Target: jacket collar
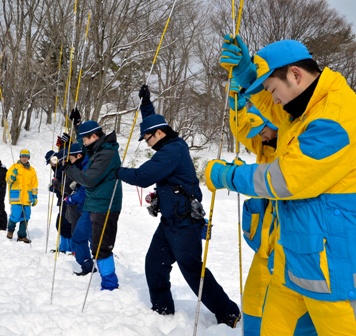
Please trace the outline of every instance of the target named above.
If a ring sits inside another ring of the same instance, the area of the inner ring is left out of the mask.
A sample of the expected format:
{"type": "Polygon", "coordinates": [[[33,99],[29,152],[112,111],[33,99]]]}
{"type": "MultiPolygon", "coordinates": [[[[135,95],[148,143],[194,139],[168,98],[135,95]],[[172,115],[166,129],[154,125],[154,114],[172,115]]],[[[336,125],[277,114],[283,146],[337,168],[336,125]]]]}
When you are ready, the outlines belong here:
{"type": "Polygon", "coordinates": [[[305,111],[307,107],[309,102],[313,95],[319,80],[320,76],[320,74],[311,84],[308,88],[307,88],[298,96],[288,103],[283,107],[286,112],[288,113],[295,119],[299,118],[305,111]]]}

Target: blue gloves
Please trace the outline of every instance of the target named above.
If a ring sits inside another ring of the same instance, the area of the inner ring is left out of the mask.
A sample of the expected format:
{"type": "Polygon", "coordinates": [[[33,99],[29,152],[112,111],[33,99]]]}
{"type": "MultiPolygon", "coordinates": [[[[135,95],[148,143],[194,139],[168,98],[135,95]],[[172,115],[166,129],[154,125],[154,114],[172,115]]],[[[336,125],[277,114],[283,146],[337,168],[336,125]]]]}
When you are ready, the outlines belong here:
{"type": "Polygon", "coordinates": [[[206,185],[211,192],[215,191],[217,189],[221,189],[225,187],[223,183],[222,176],[226,176],[226,175],[232,166],[231,163],[228,163],[224,160],[212,160],[208,162],[205,171],[206,185]]]}
{"type": "Polygon", "coordinates": [[[235,44],[234,38],[232,38],[230,34],[226,34],[224,38],[224,42],[222,46],[222,51],[220,60],[220,64],[225,70],[229,71],[234,67],[240,64],[240,63],[242,59],[241,49],[235,44]]]}
{"type": "Polygon", "coordinates": [[[14,182],[15,182],[17,178],[18,172],[17,168],[13,169],[12,175],[10,177],[13,183],[14,182]]]}
{"type": "MultiPolygon", "coordinates": [[[[243,95],[239,95],[238,93],[237,98],[237,111],[238,111],[245,107],[246,103],[246,99],[243,95]]],[[[229,105],[230,109],[234,111],[236,110],[235,105],[236,101],[234,97],[233,96],[229,96],[229,105]]]]}
{"type": "Polygon", "coordinates": [[[38,202],[38,200],[37,195],[32,195],[32,203],[31,204],[32,206],[36,206],[38,202]]]}
{"type": "Polygon", "coordinates": [[[239,36],[237,34],[236,39],[237,44],[238,45],[234,44],[235,40],[231,35],[225,35],[224,40],[222,47],[222,52],[220,60],[220,65],[226,69],[230,70],[232,66],[232,77],[234,81],[234,85],[231,84],[230,90],[240,92],[242,88],[247,89],[255,80],[257,76],[256,72],[256,68],[250,57],[248,49],[239,36]]]}
{"type": "Polygon", "coordinates": [[[237,191],[233,180],[235,169],[237,169],[240,165],[244,164],[244,161],[237,159],[234,160],[233,163],[228,163],[224,160],[219,160],[218,159],[209,161],[206,167],[205,172],[206,185],[211,192],[213,192],[218,189],[226,188],[230,190],[237,191]]]}

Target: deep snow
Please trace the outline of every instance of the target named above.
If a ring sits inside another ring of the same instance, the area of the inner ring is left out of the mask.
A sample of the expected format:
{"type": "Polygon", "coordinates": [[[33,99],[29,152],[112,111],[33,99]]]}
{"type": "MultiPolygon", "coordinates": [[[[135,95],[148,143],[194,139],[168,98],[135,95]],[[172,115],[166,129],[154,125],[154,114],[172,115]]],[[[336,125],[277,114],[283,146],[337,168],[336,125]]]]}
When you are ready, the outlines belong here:
{"type": "MultiPolygon", "coordinates": [[[[116,268],[121,288],[112,292],[100,290],[100,277],[97,272],[93,275],[83,313],[82,309],[89,282],[89,276],[78,277],[72,273],[80,270],[73,256],[60,253],[55,263],[55,254],[48,252],[56,246],[57,234],[54,223],[58,210],[57,206],[53,206],[49,234],[48,250],[46,253],[46,239],[49,207],[51,196],[48,192],[48,186],[50,179],[50,167],[45,165],[44,155],[52,146],[52,140],[60,131],[54,132],[50,126],[41,126],[40,134],[34,126],[30,132],[23,131],[17,146],[0,143],[1,160],[8,168],[18,157],[21,148],[28,148],[31,152],[30,162],[35,168],[39,178],[39,204],[32,209],[32,216],[29,222],[29,235],[32,241],[30,245],[7,239],[5,231],[0,231],[0,335],[6,336],[19,335],[45,335],[130,336],[193,335],[197,303],[197,299],[186,283],[176,264],[171,274],[172,292],[175,300],[176,312],[174,316],[161,316],[150,310],[149,296],[144,273],[144,259],[152,236],[158,224],[158,219],[150,216],[145,208],[145,204],[140,206],[138,190],[133,186],[123,184],[124,195],[122,212],[119,219],[116,244],[114,249],[116,268]]],[[[212,238],[209,244],[207,265],[232,300],[240,304],[237,199],[236,193],[229,194],[225,191],[218,191],[214,205],[212,238]]],[[[197,334],[208,336],[241,335],[241,323],[235,330],[223,325],[217,325],[214,315],[201,304],[197,334]]],[[[129,164],[133,160],[137,163],[147,160],[147,151],[146,144],[142,143],[137,150],[137,137],[135,134],[130,145],[129,164]]],[[[242,245],[243,263],[243,281],[245,281],[253,253],[243,241],[242,245]]],[[[204,195],[203,203],[206,210],[210,210],[211,194],[202,183],[201,185],[204,195]]],[[[203,158],[215,158],[217,154],[207,151],[203,153],[190,153],[203,158]]],[[[127,139],[119,135],[120,152],[121,156],[127,143],[127,139]]],[[[241,157],[248,162],[253,162],[255,157],[243,153],[241,157]]],[[[154,188],[143,189],[143,197],[154,188]]],[[[234,154],[224,154],[223,158],[232,159],[234,154]]],[[[10,214],[10,207],[6,198],[6,211],[10,214]]],[[[241,205],[245,197],[241,196],[241,205]]]]}

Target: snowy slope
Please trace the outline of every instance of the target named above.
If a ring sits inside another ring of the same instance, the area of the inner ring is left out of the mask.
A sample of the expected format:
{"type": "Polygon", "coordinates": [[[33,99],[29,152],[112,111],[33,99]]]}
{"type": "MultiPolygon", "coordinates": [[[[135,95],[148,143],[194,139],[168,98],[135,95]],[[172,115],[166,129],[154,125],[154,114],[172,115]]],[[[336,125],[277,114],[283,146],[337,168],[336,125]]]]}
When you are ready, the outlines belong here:
{"type": "MultiPolygon", "coordinates": [[[[80,270],[73,256],[61,254],[55,260],[55,254],[46,251],[49,194],[47,188],[50,178],[50,169],[45,164],[44,155],[52,146],[53,133],[49,127],[41,126],[41,133],[37,133],[37,128],[22,135],[18,145],[11,147],[7,144],[0,143],[1,159],[8,167],[13,163],[11,151],[16,161],[21,148],[28,148],[31,152],[31,163],[37,171],[39,179],[39,203],[33,210],[29,225],[29,234],[32,241],[31,245],[8,240],[5,231],[0,231],[0,336],[25,335],[25,336],[42,335],[130,336],[193,335],[193,331],[197,304],[197,299],[186,283],[175,264],[171,275],[172,291],[175,300],[176,312],[174,316],[161,316],[151,311],[148,291],[144,271],[145,254],[159,220],[150,216],[145,208],[145,203],[141,208],[137,188],[123,183],[124,194],[123,209],[119,219],[117,238],[114,250],[117,274],[120,282],[120,289],[112,292],[100,291],[100,277],[97,273],[93,275],[85,306],[82,313],[83,304],[89,283],[89,276],[79,278],[71,272],[80,270]]],[[[237,198],[235,193],[229,194],[225,191],[218,191],[214,207],[212,241],[210,241],[207,265],[230,297],[240,305],[239,265],[238,252],[237,198]]],[[[236,330],[223,325],[217,325],[213,314],[201,305],[198,329],[198,335],[215,336],[241,335],[241,324],[236,330]]],[[[56,247],[57,233],[54,224],[58,208],[53,206],[49,236],[48,251],[56,247]]],[[[243,279],[245,280],[253,254],[243,241],[243,279]]],[[[146,160],[144,155],[145,145],[135,154],[138,138],[133,138],[131,158],[136,154],[135,160],[139,162],[146,160]]],[[[203,184],[204,208],[209,211],[211,194],[203,184]]],[[[207,152],[196,156],[214,158],[215,154],[207,152]]],[[[249,162],[253,162],[253,156],[243,154],[242,158],[249,162]]],[[[123,150],[127,140],[120,137],[119,142],[123,150]]],[[[143,190],[143,197],[154,188],[143,190]]],[[[6,200],[6,209],[10,214],[10,207],[6,200]]],[[[232,154],[224,156],[228,159],[232,159],[232,154]]]]}

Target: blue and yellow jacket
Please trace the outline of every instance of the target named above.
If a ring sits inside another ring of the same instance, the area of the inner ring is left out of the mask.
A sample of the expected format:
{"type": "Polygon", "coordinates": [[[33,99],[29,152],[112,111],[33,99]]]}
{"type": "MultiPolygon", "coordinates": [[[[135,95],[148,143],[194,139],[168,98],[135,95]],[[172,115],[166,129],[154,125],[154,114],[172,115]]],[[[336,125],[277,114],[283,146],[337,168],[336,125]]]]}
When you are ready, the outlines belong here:
{"type": "Polygon", "coordinates": [[[271,95],[265,91],[251,97],[251,100],[260,111],[279,128],[277,148],[278,158],[271,163],[233,166],[228,173],[229,188],[251,196],[263,197],[276,200],[281,233],[280,241],[286,258],[285,263],[284,278],[286,286],[301,294],[315,299],[327,301],[356,300],[356,129],[356,120],[355,115],[356,95],[341,75],[325,68],[320,77],[317,85],[304,113],[293,121],[279,105],[274,105],[271,95]]]}
{"type": "MultiPolygon", "coordinates": [[[[242,220],[242,226],[245,242],[262,258],[268,258],[274,248],[275,239],[277,232],[277,221],[274,212],[273,202],[263,198],[251,198],[244,201],[242,220]]],[[[238,111],[230,110],[230,128],[235,138],[240,142],[248,149],[256,155],[256,163],[265,163],[272,162],[276,157],[276,152],[274,148],[263,143],[260,134],[248,139],[247,137],[251,129],[251,124],[247,114],[247,109],[245,107],[238,111]]]]}
{"type": "Polygon", "coordinates": [[[8,183],[9,193],[9,200],[10,204],[19,204],[27,206],[31,205],[33,201],[33,195],[37,196],[38,192],[38,182],[37,175],[35,169],[31,166],[26,167],[19,161],[11,166],[7,172],[6,177],[6,182],[8,183]],[[16,179],[14,182],[11,178],[11,175],[16,176],[16,179]],[[18,173],[17,175],[14,174],[14,169],[17,169],[18,173]]]}

